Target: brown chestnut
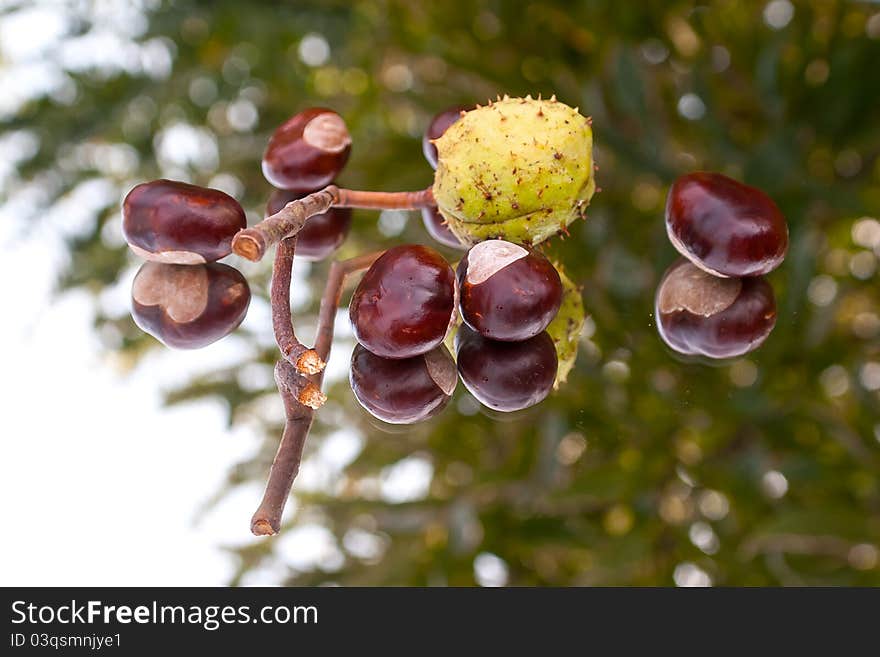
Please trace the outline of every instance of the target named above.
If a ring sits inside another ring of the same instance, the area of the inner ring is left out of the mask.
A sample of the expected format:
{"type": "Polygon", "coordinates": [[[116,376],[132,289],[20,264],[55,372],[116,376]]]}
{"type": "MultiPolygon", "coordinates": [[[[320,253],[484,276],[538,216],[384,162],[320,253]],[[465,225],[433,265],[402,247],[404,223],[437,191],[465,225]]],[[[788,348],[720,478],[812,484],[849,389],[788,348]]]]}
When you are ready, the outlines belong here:
{"type": "Polygon", "coordinates": [[[457,266],[457,274],[460,293],[460,309],[463,320],[473,329],[489,339],[504,341],[522,341],[543,332],[556,315],[561,304],[563,289],[559,274],[547,258],[538,252],[501,240],[486,240],[472,247],[457,266]]]}
{"type": "Polygon", "coordinates": [[[492,409],[505,412],[521,410],[535,405],[545,399],[553,388],[558,366],[558,360],[553,341],[546,332],[520,342],[501,342],[488,339],[465,326],[460,326],[456,337],[457,367],[463,383],[468,390],[479,402],[492,409]]]}
{"type": "Polygon", "coordinates": [[[358,344],[353,351],[350,373],[350,383],[355,396],[362,407],[375,417],[383,421],[394,424],[410,424],[427,419],[440,412],[450,400],[457,383],[456,365],[445,346],[441,345],[421,355],[403,359],[387,359],[374,354],[358,344]]]}
{"type": "Polygon", "coordinates": [[[462,250],[467,249],[466,245],[462,244],[449,228],[445,220],[439,212],[436,207],[427,207],[422,209],[422,217],[425,228],[432,238],[441,244],[450,248],[462,250]]]}
{"type": "Polygon", "coordinates": [[[655,313],[658,331],[664,342],[674,350],[685,355],[700,355],[715,359],[731,358],[743,355],[759,347],[773,330],[776,320],[776,303],[772,288],[763,277],[723,278],[712,276],[685,259],[680,259],[667,270],[658,287],[655,300],[655,313]]]}
{"type": "Polygon", "coordinates": [[[233,331],[245,317],[251,296],[248,283],[239,271],[224,264],[180,265],[147,262],[140,269],[135,277],[132,288],[132,316],[137,325],[169,347],[180,349],[193,349],[203,347],[216,341],[233,331]]]}
{"type": "Polygon", "coordinates": [[[425,353],[441,344],[453,320],[456,303],[456,284],[453,270],[440,254],[431,248],[419,245],[403,245],[389,249],[367,270],[351,298],[349,314],[357,340],[370,351],[385,358],[407,358],[425,353]]]}
{"type": "Polygon", "coordinates": [[[267,181],[276,188],[300,190],[312,190],[319,189],[331,183],[345,166],[351,152],[351,137],[343,118],[335,112],[325,108],[308,108],[290,118],[274,132],[263,155],[262,170],[267,181]]]}
{"type": "Polygon", "coordinates": [[[462,113],[474,108],[471,106],[455,106],[447,109],[434,116],[428,126],[423,136],[422,143],[423,153],[430,166],[435,170],[438,165],[438,152],[432,141],[437,139],[443,135],[447,129],[459,119],[462,113]]]}
{"type": "Polygon", "coordinates": [[[717,173],[696,172],[679,177],[672,185],[668,195],[665,215],[667,232],[670,240],[677,250],[697,266],[714,275],[736,277],[763,275],[773,270],[783,261],[788,245],[788,229],[785,219],[776,204],[764,192],[717,173]]]}
{"type": "Polygon", "coordinates": [[[235,234],[246,226],[246,215],[236,200],[223,192],[176,181],[161,179],[137,185],[128,193],[123,202],[123,234],[133,252],[147,260],[172,264],[195,264],[215,261],[231,253],[231,242],[235,234]]]}
{"type": "MultiPolygon", "coordinates": [[[[327,212],[311,216],[306,221],[301,230],[297,234],[296,257],[311,261],[323,260],[333,254],[345,240],[349,232],[352,220],[352,210],[348,208],[331,207],[327,212]]],[[[268,201],[266,211],[267,216],[274,214],[280,210],[291,201],[301,198],[311,192],[301,192],[294,190],[283,190],[277,189],[271,195],[268,201]]]]}

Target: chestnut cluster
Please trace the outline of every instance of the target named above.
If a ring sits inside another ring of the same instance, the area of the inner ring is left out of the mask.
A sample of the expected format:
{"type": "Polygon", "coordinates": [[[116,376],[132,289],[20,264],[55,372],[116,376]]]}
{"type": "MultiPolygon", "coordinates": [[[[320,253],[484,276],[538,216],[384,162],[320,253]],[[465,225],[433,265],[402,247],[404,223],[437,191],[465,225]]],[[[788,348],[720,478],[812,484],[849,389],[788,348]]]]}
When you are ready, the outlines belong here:
{"type": "MultiPolygon", "coordinates": [[[[263,498],[250,527],[257,535],[277,533],[286,500],[297,471],[315,410],[327,400],[320,388],[332,341],[333,322],[347,277],[366,270],[350,300],[349,314],[358,343],[351,359],[350,381],[355,397],[373,416],[390,423],[409,424],[433,417],[450,402],[459,378],[476,399],[494,410],[513,411],[529,407],[545,399],[555,383],[558,365],[557,346],[546,331],[561,306],[564,286],[554,266],[539,252],[497,239],[473,245],[454,269],[439,252],[426,246],[406,245],[331,263],[319,313],[315,348],[304,347],[295,336],[290,307],[291,267],[295,257],[318,261],[332,255],[345,240],[352,222],[351,208],[420,209],[427,232],[442,245],[465,250],[436,209],[431,188],[415,192],[376,192],[341,189],[332,183],[348,162],[352,139],[342,118],[332,110],[311,107],[290,118],[272,134],[262,158],[263,177],[275,188],[268,199],[265,219],[249,229],[240,203],[221,191],[175,181],[157,180],[135,186],[123,201],[123,230],[131,250],[148,261],[137,274],[132,289],[132,315],[139,326],[173,348],[203,347],[235,330],[247,312],[251,292],[241,272],[216,261],[232,253],[257,262],[276,244],[270,296],[274,334],[280,353],[274,376],[287,413],[285,427],[263,498]],[[454,341],[456,360],[449,352],[454,341]]],[[[422,144],[426,159],[436,169],[438,156],[432,141],[458,120],[465,108],[456,107],[439,114],[430,125],[422,144]]]]}
{"type": "MultiPolygon", "coordinates": [[[[132,291],[132,315],[138,325],[170,348],[199,348],[226,336],[242,322],[249,304],[250,290],[244,277],[234,268],[214,262],[231,254],[234,236],[247,227],[245,212],[235,199],[221,191],[180,182],[160,179],[135,186],[123,200],[123,233],[132,251],[149,262],[136,275],[132,291]]],[[[267,201],[266,216],[276,214],[292,201],[300,199],[330,184],[346,164],[352,143],[343,119],[330,109],[310,108],[292,117],[275,131],[263,155],[262,168],[266,179],[276,188],[267,201]]],[[[351,226],[351,209],[331,207],[306,219],[297,236],[297,255],[307,260],[326,259],[342,244],[351,226]]]]}
{"type": "MultiPolygon", "coordinates": [[[[480,240],[468,250],[451,231],[437,209],[432,187],[414,192],[379,192],[342,189],[333,183],[350,158],[352,140],[343,118],[327,108],[309,108],[290,118],[273,133],[262,158],[263,177],[275,188],[268,200],[265,220],[249,228],[241,205],[223,192],[174,181],[158,180],[135,186],[123,202],[123,231],[132,251],[148,261],[137,274],[132,289],[132,313],[137,324],[172,348],[199,348],[228,334],[244,319],[250,299],[249,285],[238,271],[216,261],[232,253],[257,262],[276,244],[271,290],[273,329],[280,353],[274,376],[286,410],[286,424],[262,502],[250,523],[254,534],[276,534],[315,412],[327,400],[320,388],[332,342],[333,322],[347,277],[366,269],[350,301],[349,316],[358,342],[351,359],[350,381],[355,397],[368,412],[388,423],[410,424],[434,416],[450,403],[459,378],[474,398],[490,409],[506,412],[524,409],[543,401],[571,365],[578,336],[555,330],[553,320],[567,318],[573,287],[539,251],[499,239],[480,240]],[[315,261],[329,257],[346,240],[354,208],[421,210],[427,232],[442,245],[467,251],[454,269],[434,248],[406,245],[331,263],[320,308],[314,348],[305,347],[295,336],[290,307],[291,269],[295,256],[315,261]]],[[[716,173],[692,173],[673,182],[665,209],[668,238],[684,258],[671,266],[656,289],[655,309],[660,336],[679,353],[727,359],[757,349],[773,329],[777,313],[772,289],[763,276],[781,264],[788,246],[788,227],[776,204],[763,192],[716,173]]],[[[435,116],[423,138],[423,152],[430,166],[439,167],[435,143],[469,108],[453,107],[435,116]]]]}
{"type": "Polygon", "coordinates": [[[444,258],[432,248],[418,245],[404,245],[389,249],[373,263],[363,276],[350,301],[349,313],[355,335],[359,343],[352,356],[350,375],[351,388],[361,405],[374,416],[389,423],[408,424],[427,419],[444,408],[454,392],[456,381],[455,364],[443,343],[454,317],[456,302],[455,274],[444,258]]]}
{"type": "Polygon", "coordinates": [[[489,408],[506,412],[524,409],[539,403],[550,393],[556,379],[558,360],[556,349],[546,330],[558,312],[562,301],[563,288],[559,273],[546,257],[536,251],[501,240],[488,240],[473,246],[457,265],[457,277],[460,293],[460,308],[463,325],[456,336],[456,348],[460,375],[463,383],[473,396],[489,408]]]}
{"type": "Polygon", "coordinates": [[[230,254],[232,237],[246,225],[245,213],[235,199],[219,191],[168,180],[157,180],[134,187],[123,201],[123,232],[133,252],[147,260],[135,276],[132,288],[132,316],[139,327],[169,347],[183,349],[201,348],[232,332],[245,317],[251,296],[248,283],[238,270],[215,261],[230,254]]]}
{"type": "Polygon", "coordinates": [[[456,273],[437,251],[424,246],[406,245],[389,249],[366,271],[350,302],[349,315],[358,344],[352,357],[350,380],[353,393],[365,409],[384,422],[406,424],[426,419],[441,410],[453,395],[458,372],[466,388],[483,404],[498,411],[522,410],[543,400],[554,386],[558,360],[553,342],[545,330],[560,308],[563,288],[558,272],[542,254],[502,240],[489,240],[473,246],[458,264],[456,273]],[[460,315],[462,322],[455,339],[457,362],[452,359],[444,343],[460,315]]]}
{"type": "Polygon", "coordinates": [[[719,359],[741,356],[759,347],[773,330],[776,320],[776,303],[772,288],[763,276],[782,264],[788,245],[788,231],[785,219],[773,200],[762,191],[717,173],[698,172],[682,176],[673,183],[668,194],[665,217],[667,233],[671,242],[684,257],[672,265],[662,277],[655,296],[655,313],[659,335],[669,347],[681,354],[719,359]]]}

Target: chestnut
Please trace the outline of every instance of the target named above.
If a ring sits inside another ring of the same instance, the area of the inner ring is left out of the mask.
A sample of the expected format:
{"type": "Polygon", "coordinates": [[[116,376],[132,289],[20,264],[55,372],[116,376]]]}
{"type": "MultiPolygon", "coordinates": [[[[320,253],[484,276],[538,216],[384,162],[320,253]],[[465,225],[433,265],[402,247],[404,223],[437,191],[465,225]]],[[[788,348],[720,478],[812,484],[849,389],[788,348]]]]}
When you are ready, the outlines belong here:
{"type": "Polygon", "coordinates": [[[468,247],[460,242],[460,241],[449,228],[445,220],[436,207],[426,207],[421,210],[423,223],[425,228],[431,237],[441,244],[450,248],[463,250],[468,247]]]}
{"type": "Polygon", "coordinates": [[[422,143],[423,154],[431,167],[436,170],[438,164],[438,152],[432,141],[442,136],[448,128],[460,118],[462,113],[474,108],[471,106],[453,106],[435,115],[429,124],[423,136],[422,143]]]}
{"type": "Polygon", "coordinates": [[[389,249],[373,263],[363,276],[350,301],[349,314],[356,338],[362,345],[375,354],[387,358],[407,358],[425,353],[441,344],[454,318],[457,291],[454,272],[440,254],[431,248],[419,245],[403,245],[389,249]]]}
{"type": "Polygon", "coordinates": [[[465,323],[485,337],[502,341],[522,341],[543,332],[556,315],[560,307],[563,289],[559,274],[547,258],[538,252],[501,240],[487,240],[472,247],[457,266],[457,273],[460,295],[460,312],[465,323]]]}
{"type": "Polygon", "coordinates": [[[670,240],[677,250],[697,266],[714,275],[736,277],[763,275],[773,270],[783,261],[788,245],[788,230],[785,219],[776,204],[764,192],[717,173],[696,172],[679,177],[670,188],[665,211],[666,228],[670,240]]]}
{"type": "Polygon", "coordinates": [[[759,347],[773,330],[776,320],[776,303],[772,288],[763,277],[721,278],[710,275],[687,260],[681,258],[666,271],[658,287],[655,299],[655,313],[658,331],[665,343],[676,352],[687,355],[700,355],[715,359],[721,359],[741,356],[759,347]]]}
{"type": "Polygon", "coordinates": [[[302,191],[319,189],[331,183],[345,166],[351,152],[351,137],[343,118],[332,110],[324,108],[308,108],[290,118],[275,131],[270,139],[262,159],[262,171],[267,181],[276,188],[291,189],[302,191]]]}
{"type": "Polygon", "coordinates": [[[246,314],[251,296],[247,281],[238,270],[223,264],[181,265],[147,262],[140,269],[135,277],[132,288],[132,316],[137,325],[169,347],[180,349],[192,349],[204,347],[222,338],[239,326],[246,314]]]}
{"type": "MultiPolygon", "coordinates": [[[[309,217],[302,228],[297,234],[296,257],[311,261],[318,261],[329,257],[345,240],[349,232],[352,220],[352,210],[348,208],[332,207],[326,212],[309,217]]],[[[267,204],[266,213],[267,217],[279,211],[291,201],[301,198],[311,192],[302,193],[295,190],[284,190],[276,189],[270,196],[267,204]]]]}
{"type": "Polygon", "coordinates": [[[363,408],[376,418],[392,424],[411,424],[427,419],[440,412],[450,400],[457,384],[456,365],[445,346],[441,345],[421,355],[403,359],[389,359],[375,355],[361,345],[356,345],[352,356],[350,374],[350,384],[356,398],[363,408]]]}
{"type": "Polygon", "coordinates": [[[231,253],[231,242],[235,234],[247,225],[245,213],[237,201],[223,192],[176,181],[161,179],[137,185],[128,193],[123,202],[123,233],[132,251],[146,260],[172,264],[198,264],[217,260],[231,253]]]}
{"type": "Polygon", "coordinates": [[[553,388],[557,372],[558,360],[553,341],[545,331],[527,340],[519,342],[501,342],[488,339],[463,325],[456,335],[457,368],[462,381],[470,393],[482,404],[497,411],[510,412],[528,408],[544,400],[553,388]]]}

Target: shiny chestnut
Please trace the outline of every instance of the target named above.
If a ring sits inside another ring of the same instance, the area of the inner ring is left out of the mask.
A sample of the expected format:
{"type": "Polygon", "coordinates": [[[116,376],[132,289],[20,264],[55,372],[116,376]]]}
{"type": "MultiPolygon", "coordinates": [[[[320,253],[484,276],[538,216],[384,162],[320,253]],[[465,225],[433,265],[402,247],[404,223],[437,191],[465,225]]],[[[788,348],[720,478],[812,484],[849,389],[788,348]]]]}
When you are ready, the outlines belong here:
{"type": "Polygon", "coordinates": [[[247,281],[238,270],[223,264],[180,265],[147,262],[138,271],[132,286],[132,316],[137,325],[169,347],[180,349],[193,349],[207,346],[232,332],[245,317],[251,296],[247,281]]]}
{"type": "Polygon", "coordinates": [[[147,260],[173,264],[198,264],[217,260],[231,253],[231,242],[235,234],[246,226],[246,216],[238,202],[223,192],[176,181],[162,179],[136,185],[123,200],[123,231],[130,248],[139,256],[147,260]]]}
{"type": "Polygon", "coordinates": [[[655,313],[659,335],[673,350],[686,355],[700,355],[715,359],[720,359],[741,356],[759,347],[773,330],[776,320],[776,303],[772,288],[763,277],[721,278],[710,275],[682,258],[668,269],[658,287],[655,299],[655,313]]]}
{"type": "Polygon", "coordinates": [[[441,345],[421,355],[403,359],[388,359],[373,354],[361,345],[357,345],[352,356],[350,375],[351,388],[362,407],[375,417],[386,422],[396,424],[412,424],[429,418],[441,411],[450,400],[457,384],[457,373],[455,363],[445,346],[441,345]]]}
{"type": "MultiPolygon", "coordinates": [[[[332,207],[327,212],[309,217],[302,228],[297,234],[296,257],[311,261],[319,261],[328,257],[339,248],[346,238],[350,230],[352,219],[352,210],[348,208],[332,207]]],[[[267,216],[274,214],[280,210],[291,201],[301,198],[311,192],[301,192],[294,190],[279,190],[273,192],[268,201],[266,211],[267,216]]]]}
{"type": "Polygon", "coordinates": [[[436,169],[438,165],[438,152],[432,141],[437,139],[443,135],[447,129],[461,117],[462,113],[472,109],[472,107],[460,106],[456,106],[447,109],[435,115],[429,124],[423,136],[422,143],[423,153],[426,159],[432,168],[436,169]]]}
{"type": "Polygon", "coordinates": [[[557,314],[561,303],[563,290],[559,274],[547,258],[538,252],[501,240],[486,240],[472,247],[457,266],[457,273],[460,295],[460,311],[464,322],[486,338],[503,341],[522,341],[543,332],[557,314]]]}
{"type": "Polygon", "coordinates": [[[763,275],[773,270],[783,261],[788,245],[788,229],[785,219],[776,204],[764,192],[717,173],[698,172],[682,176],[673,183],[668,194],[665,216],[667,232],[670,240],[677,250],[697,266],[714,275],[736,277],[763,275]]]}
{"type": "Polygon", "coordinates": [[[533,406],[546,398],[553,388],[558,366],[557,354],[552,340],[546,332],[520,342],[501,342],[488,339],[465,326],[461,326],[456,336],[457,368],[463,384],[479,402],[492,409],[505,412],[517,411],[533,406]]]}
{"type": "Polygon", "coordinates": [[[459,240],[449,228],[445,220],[436,207],[426,207],[421,210],[423,223],[425,228],[431,237],[439,243],[447,247],[457,249],[463,250],[468,247],[462,244],[459,240]]]}
{"type": "Polygon", "coordinates": [[[343,118],[332,110],[321,108],[308,108],[290,118],[274,132],[263,155],[262,168],[265,179],[276,188],[291,189],[302,191],[319,189],[333,181],[347,163],[351,149],[351,137],[343,118]]]}
{"type": "Polygon", "coordinates": [[[433,249],[419,245],[403,245],[389,249],[367,270],[351,298],[349,313],[356,338],[362,345],[375,354],[387,358],[407,358],[425,353],[440,345],[448,331],[454,315],[456,300],[455,274],[449,264],[433,249]]]}

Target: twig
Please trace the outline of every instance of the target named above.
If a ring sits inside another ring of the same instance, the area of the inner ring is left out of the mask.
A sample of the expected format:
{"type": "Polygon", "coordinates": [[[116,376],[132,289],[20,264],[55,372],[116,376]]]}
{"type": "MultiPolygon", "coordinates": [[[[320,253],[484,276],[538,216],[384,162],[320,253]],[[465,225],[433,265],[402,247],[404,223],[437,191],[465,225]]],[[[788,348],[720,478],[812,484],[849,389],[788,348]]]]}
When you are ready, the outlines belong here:
{"type": "Polygon", "coordinates": [[[280,528],[280,520],[291,488],[300,466],[305,442],[314,417],[314,410],[296,402],[282,386],[278,386],[285,407],[286,421],[281,440],[271,467],[266,489],[260,505],[251,520],[251,532],[258,536],[277,534],[280,528]]]}
{"type": "Polygon", "coordinates": [[[290,289],[296,242],[296,236],[282,240],[278,245],[274,261],[270,295],[274,335],[279,349],[285,359],[289,362],[302,374],[315,374],[323,370],[325,362],[316,351],[303,345],[296,337],[291,318],[290,297],[290,289]]]}
{"type": "Polygon", "coordinates": [[[320,304],[315,342],[315,349],[321,357],[326,359],[332,347],[333,329],[337,310],[345,283],[352,274],[369,268],[386,251],[382,250],[358,256],[342,261],[335,261],[331,264],[324,292],[320,304]]]}
{"type": "Polygon", "coordinates": [[[295,236],[309,217],[326,212],[331,207],[343,207],[373,209],[388,209],[411,210],[435,205],[431,188],[413,192],[375,192],[344,189],[331,185],[319,191],[289,203],[275,214],[268,217],[256,225],[238,232],[232,241],[232,248],[235,253],[252,261],[258,261],[262,259],[269,248],[283,239],[295,236]]]}
{"type": "Polygon", "coordinates": [[[276,362],[274,374],[277,387],[282,396],[289,396],[294,401],[316,411],[326,402],[327,398],[318,385],[308,379],[296,371],[290,363],[283,359],[276,362]]]}
{"type": "MultiPolygon", "coordinates": [[[[295,478],[298,473],[306,439],[314,418],[314,409],[302,404],[287,391],[285,368],[281,367],[283,377],[275,376],[285,405],[286,419],[284,431],[275,457],[272,464],[263,498],[251,521],[251,532],[256,535],[275,535],[280,529],[281,518],[295,478]]],[[[322,361],[327,361],[332,346],[334,321],[344,285],[349,275],[369,267],[384,252],[380,251],[337,262],[332,263],[320,304],[315,349],[322,361]]],[[[320,392],[323,375],[323,371],[307,378],[320,392]]]]}

